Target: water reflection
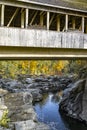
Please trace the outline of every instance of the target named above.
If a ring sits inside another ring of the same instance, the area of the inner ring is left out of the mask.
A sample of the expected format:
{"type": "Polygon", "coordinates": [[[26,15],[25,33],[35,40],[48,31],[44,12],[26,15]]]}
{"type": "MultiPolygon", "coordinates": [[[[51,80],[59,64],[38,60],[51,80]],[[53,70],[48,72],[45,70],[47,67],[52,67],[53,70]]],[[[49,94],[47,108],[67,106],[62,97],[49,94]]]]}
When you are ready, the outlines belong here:
{"type": "Polygon", "coordinates": [[[63,115],[63,116],[59,113],[58,109],[59,107],[58,103],[60,98],[61,98],[61,93],[57,93],[55,94],[49,93],[51,94],[45,94],[43,99],[44,100],[40,102],[35,104],[35,106],[34,104],[35,110],[37,114],[38,120],[41,122],[43,122],[49,125],[50,126],[50,130],[87,130],[87,127],[82,124],[78,123],[77,122],[70,119],[63,115]]]}

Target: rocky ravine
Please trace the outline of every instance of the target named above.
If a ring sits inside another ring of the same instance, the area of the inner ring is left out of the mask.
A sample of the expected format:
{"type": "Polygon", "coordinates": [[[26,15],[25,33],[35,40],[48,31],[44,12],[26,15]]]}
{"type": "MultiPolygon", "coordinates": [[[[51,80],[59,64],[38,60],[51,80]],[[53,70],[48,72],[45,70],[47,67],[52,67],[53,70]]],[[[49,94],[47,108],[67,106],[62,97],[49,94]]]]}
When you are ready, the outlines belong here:
{"type": "Polygon", "coordinates": [[[5,127],[0,127],[0,130],[49,130],[49,127],[46,125],[37,121],[36,114],[34,111],[33,107],[32,102],[39,101],[43,99],[43,97],[42,93],[45,92],[52,92],[60,90],[65,89],[67,85],[69,85],[72,81],[72,77],[70,78],[67,77],[51,76],[46,77],[42,76],[38,77],[24,76],[19,76],[18,79],[14,80],[10,79],[5,79],[1,78],[0,81],[0,122],[2,119],[5,111],[6,112],[8,109],[7,117],[5,117],[5,120],[10,119],[10,121],[8,125],[9,127],[9,129],[3,128],[5,127]]]}
{"type": "Polygon", "coordinates": [[[79,78],[78,81],[77,81],[74,83],[66,87],[68,88],[64,90],[62,100],[60,102],[59,107],[60,111],[61,111],[67,115],[68,116],[78,120],[87,124],[87,67],[86,67],[82,69],[81,70],[79,74],[79,78]]]}

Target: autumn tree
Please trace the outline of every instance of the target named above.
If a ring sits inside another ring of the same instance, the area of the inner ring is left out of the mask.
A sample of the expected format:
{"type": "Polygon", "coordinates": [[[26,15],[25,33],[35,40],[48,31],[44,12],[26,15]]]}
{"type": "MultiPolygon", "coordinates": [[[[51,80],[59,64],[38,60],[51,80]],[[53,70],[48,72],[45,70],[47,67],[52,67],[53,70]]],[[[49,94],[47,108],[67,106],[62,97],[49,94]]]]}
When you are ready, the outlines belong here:
{"type": "Polygon", "coordinates": [[[18,74],[22,74],[23,75],[27,74],[38,75],[42,74],[47,75],[53,75],[57,74],[56,75],[72,73],[76,73],[78,72],[80,68],[87,64],[87,61],[85,60],[71,60],[67,61],[63,60],[23,60],[15,61],[17,60],[13,61],[12,60],[10,61],[0,61],[0,75],[4,77],[4,78],[9,77],[15,78],[18,74]]]}

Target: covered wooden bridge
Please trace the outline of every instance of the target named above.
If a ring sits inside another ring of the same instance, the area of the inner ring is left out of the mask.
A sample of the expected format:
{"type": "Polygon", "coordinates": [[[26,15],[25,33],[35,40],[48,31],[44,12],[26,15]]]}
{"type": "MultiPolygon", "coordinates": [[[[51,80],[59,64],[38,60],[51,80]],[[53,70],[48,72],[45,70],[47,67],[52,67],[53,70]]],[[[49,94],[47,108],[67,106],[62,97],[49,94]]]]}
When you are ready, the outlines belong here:
{"type": "Polygon", "coordinates": [[[4,59],[11,58],[16,58],[14,59],[23,58],[41,58],[45,59],[62,58],[87,58],[87,6],[87,1],[85,0],[55,0],[0,0],[0,58],[6,58],[4,59]]]}

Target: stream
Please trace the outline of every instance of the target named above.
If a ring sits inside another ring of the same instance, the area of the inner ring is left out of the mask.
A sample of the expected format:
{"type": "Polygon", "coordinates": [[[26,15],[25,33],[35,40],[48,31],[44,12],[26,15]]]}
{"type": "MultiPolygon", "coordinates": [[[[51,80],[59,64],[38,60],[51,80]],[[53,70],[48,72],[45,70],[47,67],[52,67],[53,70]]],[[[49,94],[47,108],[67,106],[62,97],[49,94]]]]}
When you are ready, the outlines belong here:
{"type": "Polygon", "coordinates": [[[49,93],[50,94],[45,94],[43,100],[40,102],[34,104],[34,108],[36,113],[37,113],[37,117],[39,121],[44,123],[50,126],[50,130],[87,130],[87,126],[86,126],[83,124],[71,119],[71,118],[65,116],[60,114],[59,109],[58,111],[59,107],[59,100],[55,98],[55,94],[49,93]]]}

